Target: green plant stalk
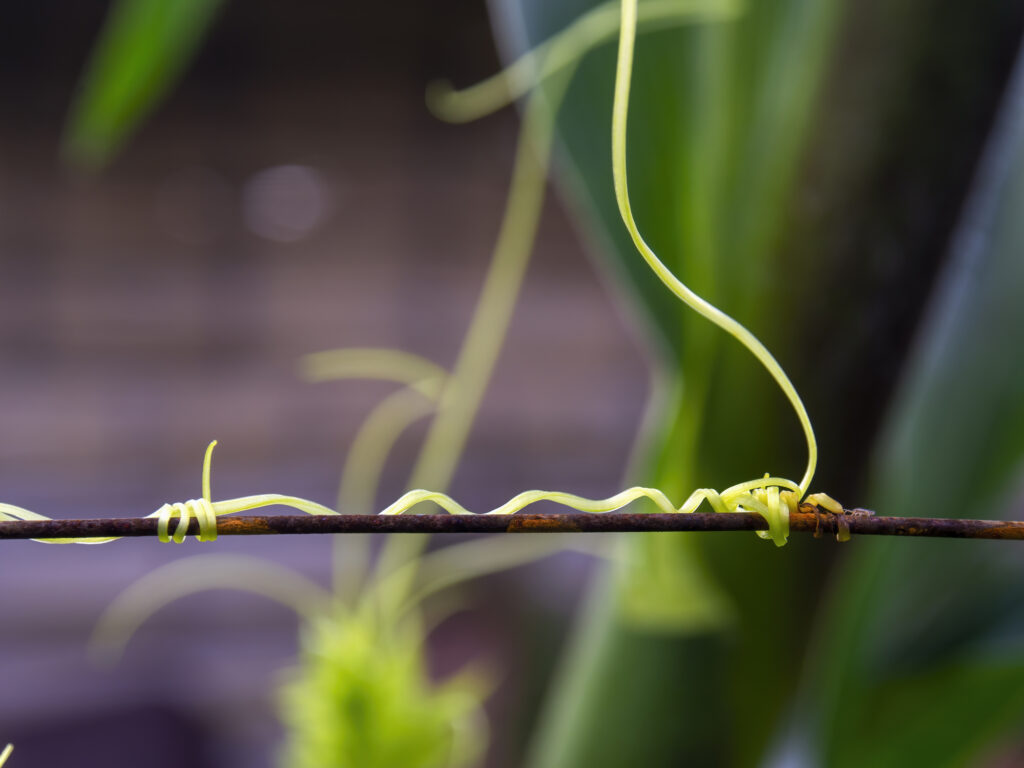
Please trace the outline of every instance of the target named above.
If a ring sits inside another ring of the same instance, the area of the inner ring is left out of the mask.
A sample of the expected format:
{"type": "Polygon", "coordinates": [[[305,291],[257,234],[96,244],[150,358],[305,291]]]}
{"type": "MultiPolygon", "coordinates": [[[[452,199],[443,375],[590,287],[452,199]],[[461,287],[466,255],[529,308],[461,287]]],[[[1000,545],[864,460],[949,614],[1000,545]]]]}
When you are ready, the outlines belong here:
{"type": "MultiPolygon", "coordinates": [[[[338,508],[352,514],[373,514],[381,475],[391,449],[408,426],[434,412],[442,384],[441,380],[435,380],[428,390],[404,388],[393,393],[378,404],[366,418],[353,440],[343,470],[338,499],[338,508]]],[[[355,572],[367,574],[370,568],[369,539],[359,536],[355,546],[346,540],[352,537],[337,537],[333,543],[333,566],[335,591],[338,595],[359,593],[359,580],[352,580],[353,560],[357,561],[355,572]]]]}
{"type": "MultiPolygon", "coordinates": [[[[526,91],[528,81],[543,83],[528,102],[518,148],[508,204],[489,273],[468,333],[413,472],[409,487],[445,490],[449,484],[497,358],[529,256],[543,202],[543,192],[550,159],[555,119],[580,60],[588,51],[611,37],[617,26],[615,4],[610,2],[591,11],[499,74],[459,94],[459,100],[451,99],[442,86],[428,90],[428,100],[438,115],[457,122],[473,119],[526,91]]],[[[737,14],[738,4],[732,0],[657,0],[645,3],[638,18],[645,28],[655,29],[731,18],[737,14]]],[[[409,537],[389,545],[380,573],[396,570],[422,550],[426,540],[409,537]]],[[[414,568],[401,571],[414,575],[414,568]]]]}
{"type": "Polygon", "coordinates": [[[95,628],[90,643],[93,658],[108,660],[119,658],[131,637],[150,616],[164,606],[188,595],[211,588],[244,591],[264,597],[290,608],[306,620],[328,613],[331,607],[331,595],[320,586],[294,571],[264,559],[241,555],[211,554],[177,560],[150,572],[119,594],[107,608],[95,628]]]}
{"type": "MultiPolygon", "coordinates": [[[[441,393],[438,410],[420,452],[409,482],[410,488],[428,488],[441,491],[448,487],[501,349],[529,260],[542,209],[553,136],[553,122],[559,105],[571,79],[573,67],[533,93],[527,103],[516,151],[508,201],[492,259],[472,321],[454,367],[441,393]]],[[[426,545],[426,537],[390,537],[382,554],[378,572],[385,576],[415,559],[426,545]]],[[[404,602],[415,574],[414,569],[405,569],[410,579],[404,583],[389,580],[392,605],[404,602]]]]}
{"type": "MultiPolygon", "coordinates": [[[[447,82],[432,83],[428,88],[428,105],[441,119],[455,123],[468,122],[492,113],[527,94],[554,74],[577,66],[586,54],[615,38],[619,28],[619,9],[617,3],[612,0],[583,13],[565,29],[519,57],[514,62],[491,77],[456,93],[447,82]]],[[[683,24],[719,22],[734,18],[743,9],[740,0],[645,0],[638,8],[638,25],[646,31],[677,27],[683,24]]]]}
{"type": "Polygon", "coordinates": [[[442,394],[438,415],[432,424],[410,479],[410,487],[437,489],[449,486],[471,426],[501,350],[529,261],[542,209],[553,136],[554,115],[572,75],[571,67],[552,83],[534,93],[526,107],[521,138],[517,147],[507,211],[502,223],[494,253],[475,312],[449,381],[442,394]]]}
{"type": "MultiPolygon", "coordinates": [[[[395,382],[406,385],[376,405],[364,419],[353,440],[343,466],[336,507],[350,514],[370,514],[374,513],[380,478],[389,455],[398,439],[408,426],[434,411],[448,372],[431,361],[412,353],[388,348],[342,348],[304,355],[300,366],[303,377],[312,382],[364,379],[395,382]]],[[[371,554],[369,538],[363,536],[335,538],[332,542],[332,582],[339,599],[357,595],[371,569],[371,554]]]]}
{"type": "Polygon", "coordinates": [[[436,383],[444,380],[448,372],[434,363],[422,357],[405,351],[386,348],[342,348],[305,355],[300,362],[303,377],[312,382],[320,382],[350,379],[369,379],[398,382],[433,399],[436,383]]]}

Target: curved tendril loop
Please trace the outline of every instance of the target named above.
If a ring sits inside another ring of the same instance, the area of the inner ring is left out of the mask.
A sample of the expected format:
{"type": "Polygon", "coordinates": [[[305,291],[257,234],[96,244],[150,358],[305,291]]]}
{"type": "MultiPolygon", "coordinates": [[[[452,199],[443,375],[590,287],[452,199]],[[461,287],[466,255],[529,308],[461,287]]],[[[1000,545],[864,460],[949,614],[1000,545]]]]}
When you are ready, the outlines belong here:
{"type": "Polygon", "coordinates": [[[214,541],[217,537],[217,517],[273,505],[288,506],[308,514],[335,515],[336,511],[312,501],[296,497],[273,494],[254,495],[216,502],[212,501],[210,479],[213,450],[217,443],[216,439],[208,445],[204,459],[202,479],[203,498],[164,505],[149,516],[158,518],[158,536],[160,541],[180,543],[184,541],[192,516],[197,519],[199,527],[198,541],[214,541]],[[177,517],[178,522],[172,535],[169,531],[170,522],[177,517]]]}
{"type": "MultiPolygon", "coordinates": [[[[579,62],[587,53],[613,38],[619,27],[619,12],[616,0],[611,0],[586,12],[561,31],[522,55],[505,69],[465,89],[454,90],[450,82],[441,79],[428,84],[426,98],[428,106],[437,118],[452,123],[467,123],[492,113],[524,96],[539,83],[579,62]]],[[[738,15],[742,7],[740,0],[647,0],[639,7],[638,22],[646,31],[704,21],[721,21],[738,15]]]]}
{"type": "Polygon", "coordinates": [[[374,379],[395,381],[422,393],[425,397],[431,397],[437,382],[444,382],[448,375],[448,371],[424,357],[400,350],[387,348],[343,348],[312,353],[304,356],[301,361],[302,374],[311,382],[321,382],[348,379],[374,379]]]}
{"type": "Polygon", "coordinates": [[[158,537],[161,542],[169,542],[182,543],[185,539],[191,518],[195,516],[199,525],[198,541],[215,541],[217,537],[217,516],[211,496],[211,473],[212,453],[218,441],[214,440],[208,445],[205,453],[202,474],[202,498],[182,502],[166,504],[148,517],[158,517],[158,537]],[[173,534],[169,534],[170,521],[177,518],[178,522],[173,534]]]}
{"type": "Polygon", "coordinates": [[[785,525],[788,529],[788,510],[795,507],[807,492],[815,471],[817,459],[817,446],[810,420],[802,401],[783,369],[763,344],[745,327],[689,289],[656,255],[641,235],[632,213],[627,180],[627,129],[630,91],[637,22],[637,0],[622,0],[619,44],[612,111],[612,161],[615,196],[622,219],[636,247],[650,268],[674,295],[695,311],[740,341],[758,360],[770,374],[789,400],[803,428],[808,448],[808,461],[804,475],[798,487],[790,489],[784,500],[779,488],[786,487],[771,477],[749,483],[739,507],[758,512],[768,519],[770,527],[768,534],[777,544],[784,543],[784,535],[780,542],[779,533],[785,525]]]}
{"type": "Polygon", "coordinates": [[[90,643],[90,653],[98,660],[112,661],[122,654],[129,641],[143,624],[161,608],[181,598],[209,589],[229,589],[249,592],[277,602],[293,610],[301,617],[308,619],[327,613],[332,597],[323,588],[290,569],[272,562],[249,556],[233,554],[205,554],[175,560],[147,573],[124,590],[110,603],[95,626],[90,643]]]}
{"type": "MultiPolygon", "coordinates": [[[[203,469],[203,498],[166,504],[146,517],[157,518],[157,531],[160,541],[180,543],[184,541],[192,518],[196,518],[199,525],[198,541],[214,541],[217,537],[217,517],[269,506],[286,506],[311,515],[337,515],[337,511],[315,502],[302,498],[277,494],[261,494],[213,502],[210,491],[210,474],[213,449],[218,441],[212,441],[206,450],[203,469]],[[172,534],[170,528],[171,520],[178,520],[172,534]]],[[[11,504],[0,503],[0,521],[10,520],[43,521],[52,519],[11,504]]],[[[116,540],[121,537],[101,538],[70,538],[32,539],[41,543],[58,544],[101,544],[116,540]]]]}

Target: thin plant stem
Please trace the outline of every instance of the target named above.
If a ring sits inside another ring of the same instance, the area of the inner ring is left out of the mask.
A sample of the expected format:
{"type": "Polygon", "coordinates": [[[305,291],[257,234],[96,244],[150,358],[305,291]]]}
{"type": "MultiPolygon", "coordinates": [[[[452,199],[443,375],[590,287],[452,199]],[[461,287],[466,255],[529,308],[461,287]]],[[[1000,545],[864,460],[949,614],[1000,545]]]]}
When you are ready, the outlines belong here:
{"type": "MultiPolygon", "coordinates": [[[[563,70],[574,68],[587,52],[614,38],[619,29],[619,4],[613,0],[593,8],[582,15],[561,32],[522,55],[500,72],[468,88],[456,92],[444,81],[432,83],[428,89],[428,105],[441,119],[455,123],[468,122],[490,114],[524,96],[540,82],[563,70]]],[[[724,21],[739,15],[743,4],[737,0],[646,0],[638,11],[638,23],[646,31],[695,23],[724,21]]]]}
{"type": "MultiPolygon", "coordinates": [[[[431,425],[410,478],[409,487],[447,488],[460,458],[472,423],[502,347],[530,257],[542,209],[554,131],[554,119],[576,67],[572,66],[553,79],[545,90],[534,90],[528,101],[520,130],[507,204],[493,256],[473,318],[454,367],[441,394],[438,412],[431,425]]],[[[378,573],[386,574],[415,559],[427,544],[425,538],[405,537],[388,541],[381,557],[378,573]]],[[[391,581],[396,601],[401,603],[410,588],[416,569],[405,569],[409,579],[391,581]]]]}
{"type": "MultiPolygon", "coordinates": [[[[353,440],[344,464],[338,497],[338,509],[357,514],[372,514],[381,476],[389,453],[400,435],[409,425],[435,411],[442,381],[437,378],[420,383],[417,388],[405,387],[391,394],[377,405],[366,418],[353,440]]],[[[353,580],[352,573],[368,574],[370,561],[370,541],[366,536],[353,541],[338,538],[332,544],[332,566],[334,590],[337,595],[353,595],[358,593],[360,586],[358,578],[353,580]]]]}
{"type": "Polygon", "coordinates": [[[266,560],[241,555],[214,554],[196,556],[172,562],[145,575],[126,589],[108,606],[94,630],[90,645],[94,656],[112,658],[119,657],[128,641],[145,621],[160,608],[180,598],[205,589],[227,589],[245,591],[265,597],[293,609],[299,616],[308,619],[325,613],[330,603],[330,595],[323,588],[292,570],[266,560]]]}

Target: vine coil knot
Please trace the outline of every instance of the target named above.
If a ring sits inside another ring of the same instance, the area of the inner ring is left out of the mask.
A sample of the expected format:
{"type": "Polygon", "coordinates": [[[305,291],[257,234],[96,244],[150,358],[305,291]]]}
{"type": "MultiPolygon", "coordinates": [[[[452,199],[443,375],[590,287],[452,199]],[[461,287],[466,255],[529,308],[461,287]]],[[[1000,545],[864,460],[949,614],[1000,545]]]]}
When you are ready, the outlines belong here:
{"type": "Polygon", "coordinates": [[[186,537],[190,522],[193,517],[198,521],[199,528],[198,541],[213,541],[217,539],[217,516],[211,501],[205,498],[200,498],[181,502],[165,504],[150,516],[158,518],[157,528],[159,540],[165,543],[172,541],[176,543],[182,543],[186,537]],[[178,522],[172,535],[169,531],[170,522],[177,517],[178,522]]]}

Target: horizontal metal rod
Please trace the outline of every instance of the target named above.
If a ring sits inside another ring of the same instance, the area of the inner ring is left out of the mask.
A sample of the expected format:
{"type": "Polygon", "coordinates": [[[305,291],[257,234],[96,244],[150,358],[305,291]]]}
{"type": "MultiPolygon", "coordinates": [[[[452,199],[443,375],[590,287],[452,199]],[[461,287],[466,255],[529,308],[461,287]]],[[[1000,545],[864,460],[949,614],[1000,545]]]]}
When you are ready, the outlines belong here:
{"type": "MultiPolygon", "coordinates": [[[[511,515],[457,515],[439,514],[383,516],[377,515],[330,515],[231,516],[218,519],[218,535],[401,533],[588,533],[698,531],[747,531],[768,529],[765,520],[757,514],[738,513],[642,514],[632,513],[518,514],[511,515]]],[[[835,534],[843,521],[853,535],[885,535],[985,539],[1024,539],[1024,522],[933,518],[878,517],[862,510],[852,510],[841,518],[806,504],[790,516],[790,530],[803,533],[835,534]]],[[[101,519],[0,522],[0,539],[140,537],[157,535],[157,520],[153,518],[107,518],[101,519]]],[[[199,534],[198,522],[193,519],[189,527],[189,535],[199,534]]]]}

